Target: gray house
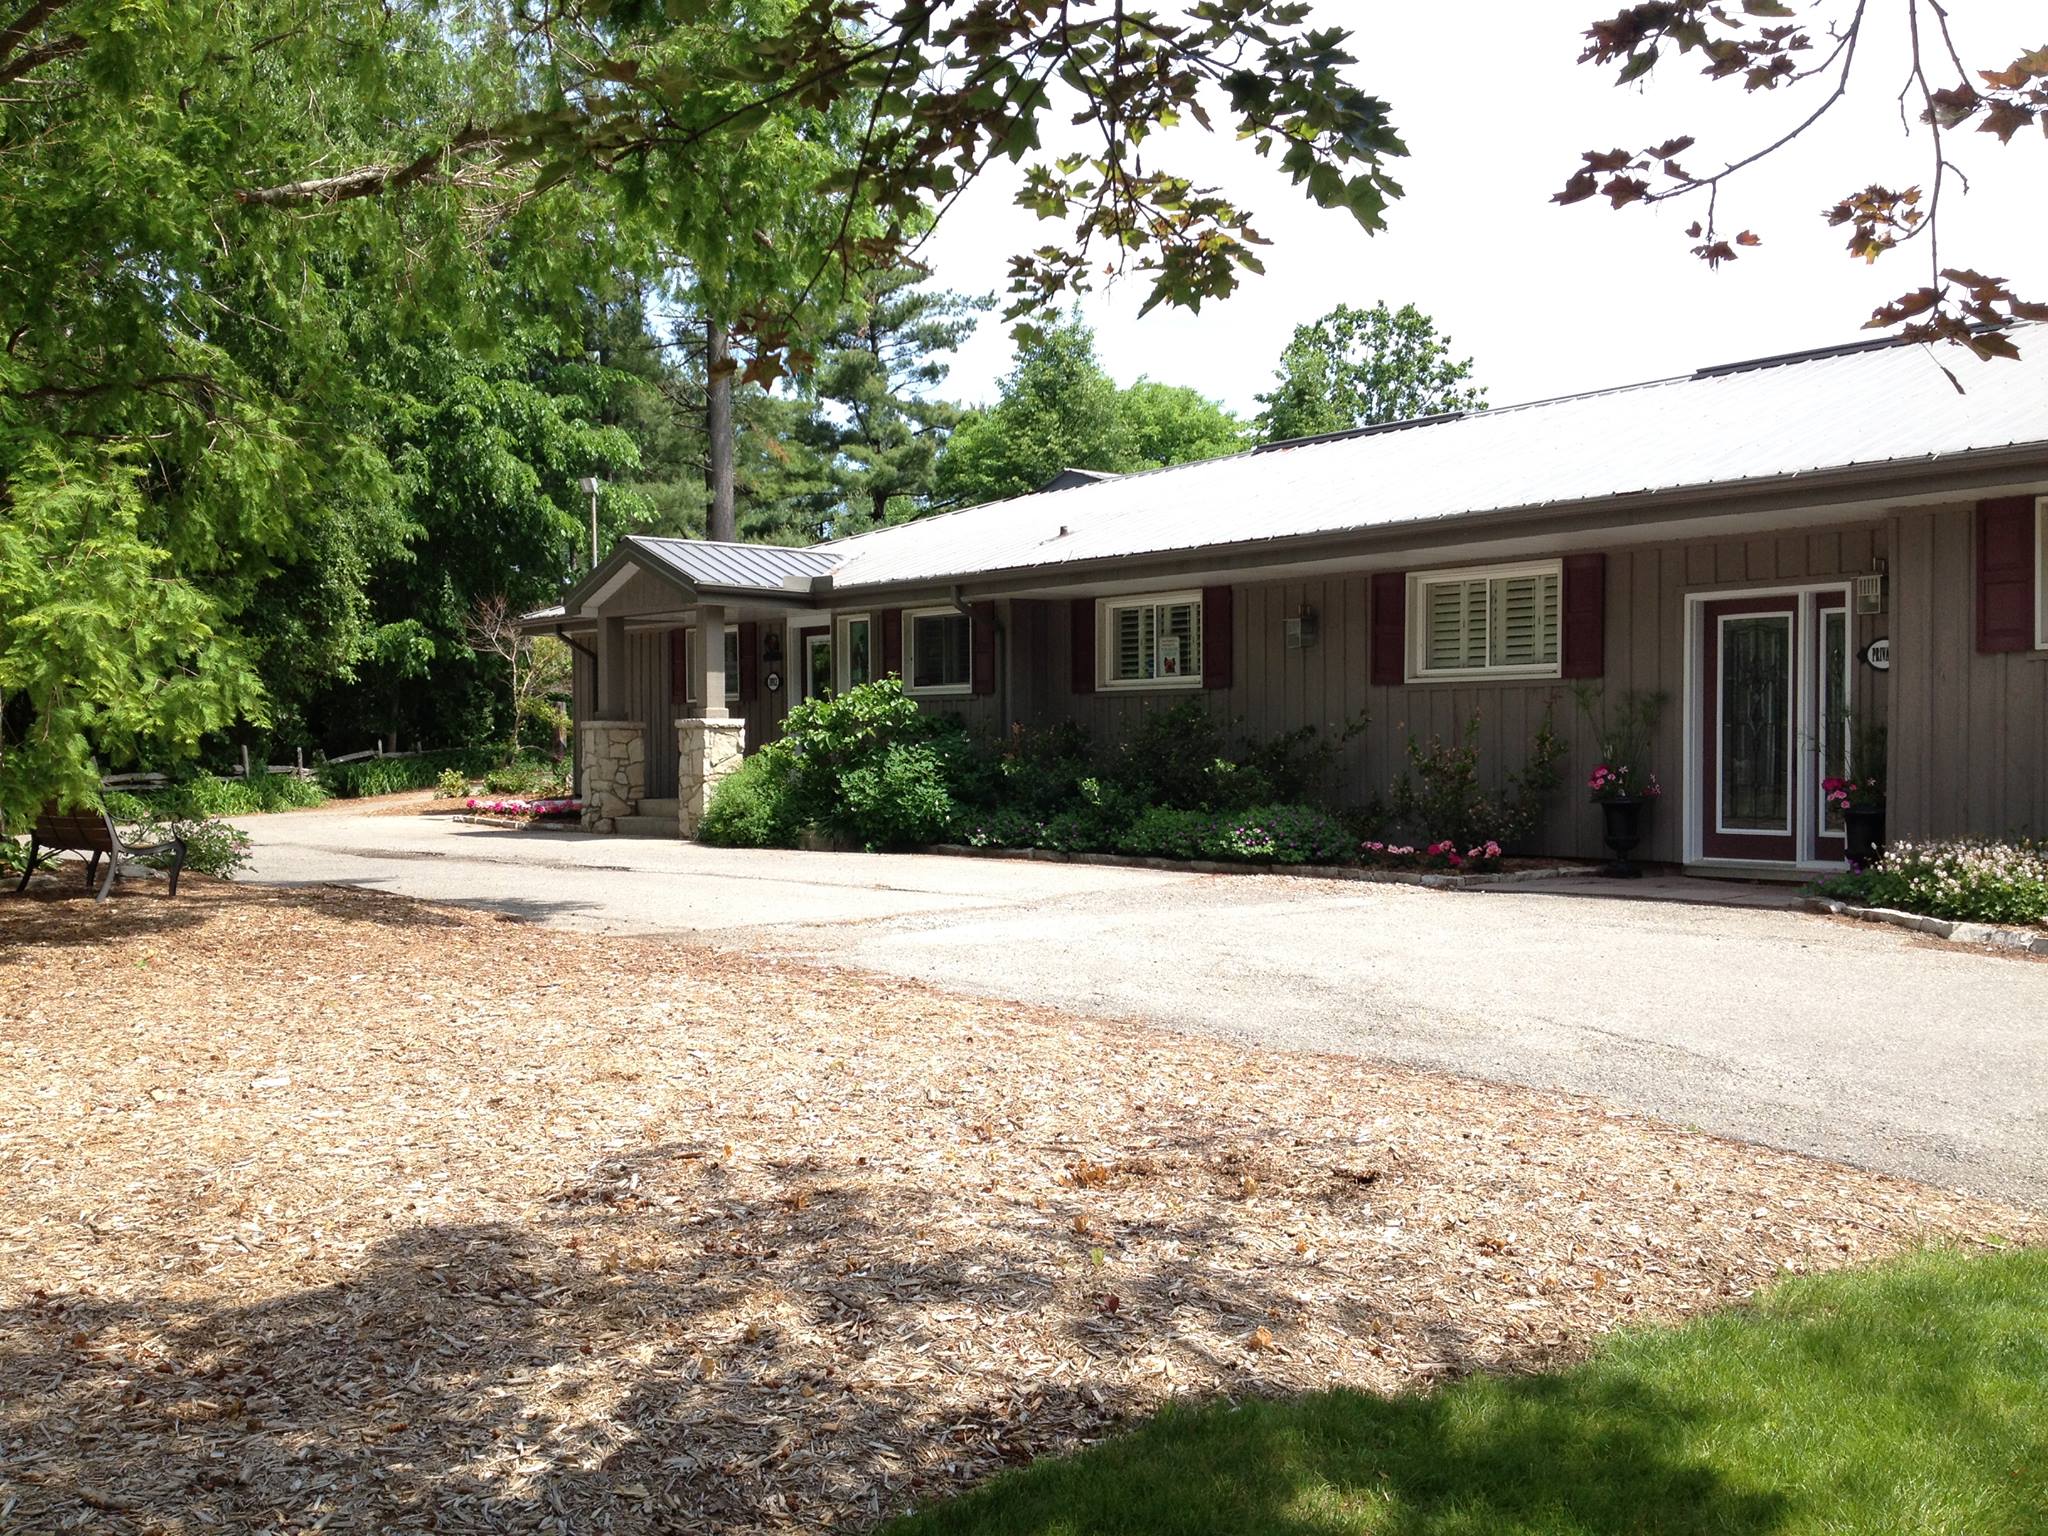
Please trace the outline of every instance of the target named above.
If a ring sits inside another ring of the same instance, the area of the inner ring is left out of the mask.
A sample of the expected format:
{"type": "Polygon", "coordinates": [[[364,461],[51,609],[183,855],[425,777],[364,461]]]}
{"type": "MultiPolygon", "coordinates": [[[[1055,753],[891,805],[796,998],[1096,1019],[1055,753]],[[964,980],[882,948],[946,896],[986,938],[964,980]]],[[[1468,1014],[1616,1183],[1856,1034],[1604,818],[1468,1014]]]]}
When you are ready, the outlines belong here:
{"type": "MultiPolygon", "coordinates": [[[[1851,771],[1852,724],[1887,721],[1893,837],[2048,831],[2048,335],[2035,332],[2018,364],[1885,341],[1716,368],[1628,388],[1274,445],[1222,460],[1072,484],[802,550],[632,537],[532,626],[578,644],[579,771],[593,828],[693,832],[711,785],[743,749],[772,738],[794,700],[895,673],[918,700],[989,730],[1072,719],[1109,743],[1146,712],[1191,697],[1256,736],[1370,717],[1344,750],[1341,789],[1362,800],[1398,773],[1409,734],[1453,736],[1476,714],[1488,771],[1514,768],[1548,710],[1569,743],[1568,785],[1583,783],[1600,747],[1566,690],[1577,680],[1669,694],[1651,764],[1665,787],[1644,854],[1710,872],[1783,873],[1829,867],[1843,856],[1820,780],[1851,771]]],[[[1600,820],[1576,791],[1560,797],[1543,840],[1557,854],[1597,853],[1600,820]]]]}

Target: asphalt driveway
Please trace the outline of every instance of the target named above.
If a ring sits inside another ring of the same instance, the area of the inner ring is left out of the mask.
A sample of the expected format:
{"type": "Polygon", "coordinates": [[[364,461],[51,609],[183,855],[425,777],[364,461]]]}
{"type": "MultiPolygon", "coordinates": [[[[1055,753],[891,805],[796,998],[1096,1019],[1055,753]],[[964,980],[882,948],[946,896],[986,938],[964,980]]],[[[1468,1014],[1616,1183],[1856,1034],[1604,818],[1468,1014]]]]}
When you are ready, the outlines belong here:
{"type": "Polygon", "coordinates": [[[1771,900],[1770,894],[1687,884],[1716,901],[1616,899],[1609,886],[1458,893],[1268,876],[1207,876],[1050,863],[846,854],[723,851],[670,842],[490,831],[420,816],[311,813],[249,818],[257,879],[292,884],[341,881],[585,928],[689,933],[722,945],[926,979],[951,988],[1157,1022],[1281,1048],[1347,1052],[1604,1097],[1683,1124],[2048,1207],[2048,963],[1952,948],[1900,932],[1726,899],[1771,900]]]}

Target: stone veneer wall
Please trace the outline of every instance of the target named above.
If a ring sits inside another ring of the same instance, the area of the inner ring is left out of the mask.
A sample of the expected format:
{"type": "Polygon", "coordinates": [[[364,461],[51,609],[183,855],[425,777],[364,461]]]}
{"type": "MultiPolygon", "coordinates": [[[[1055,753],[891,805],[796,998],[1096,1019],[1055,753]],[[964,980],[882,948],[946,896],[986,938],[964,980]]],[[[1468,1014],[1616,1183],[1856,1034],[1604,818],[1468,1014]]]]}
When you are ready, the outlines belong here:
{"type": "Polygon", "coordinates": [[[618,817],[635,815],[645,794],[646,752],[645,725],[635,721],[586,721],[579,726],[579,757],[583,787],[582,827],[587,831],[616,833],[618,817]]]}
{"type": "Polygon", "coordinates": [[[678,833],[683,838],[694,838],[717,784],[739,767],[745,748],[745,722],[737,718],[712,719],[688,718],[675,721],[678,743],[678,833]]]}

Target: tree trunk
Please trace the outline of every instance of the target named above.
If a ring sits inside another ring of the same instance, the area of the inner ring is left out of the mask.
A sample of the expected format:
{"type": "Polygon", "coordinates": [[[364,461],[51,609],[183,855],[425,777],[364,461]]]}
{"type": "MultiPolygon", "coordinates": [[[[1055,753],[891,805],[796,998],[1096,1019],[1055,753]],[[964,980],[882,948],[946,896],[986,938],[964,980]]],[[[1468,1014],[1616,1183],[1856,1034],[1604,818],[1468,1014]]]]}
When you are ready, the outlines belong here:
{"type": "Polygon", "coordinates": [[[735,369],[731,359],[729,331],[723,321],[706,316],[707,409],[706,420],[710,496],[707,515],[707,536],[711,541],[736,542],[735,500],[733,384],[735,369]]]}

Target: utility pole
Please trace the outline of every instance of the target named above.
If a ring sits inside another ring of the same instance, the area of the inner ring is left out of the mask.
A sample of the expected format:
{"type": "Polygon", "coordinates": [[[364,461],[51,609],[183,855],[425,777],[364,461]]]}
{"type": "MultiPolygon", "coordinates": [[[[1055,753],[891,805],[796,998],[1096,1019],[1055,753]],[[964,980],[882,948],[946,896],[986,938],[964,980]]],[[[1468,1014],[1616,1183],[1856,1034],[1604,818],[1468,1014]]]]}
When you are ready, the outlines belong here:
{"type": "Polygon", "coordinates": [[[578,481],[580,488],[588,494],[590,499],[590,525],[591,569],[595,570],[600,560],[598,518],[598,493],[601,483],[599,477],[587,476],[578,481]]]}
{"type": "Polygon", "coordinates": [[[731,358],[729,332],[724,322],[706,314],[706,375],[707,397],[706,421],[709,497],[707,516],[707,539],[719,542],[736,542],[733,387],[735,368],[731,358]]]}

